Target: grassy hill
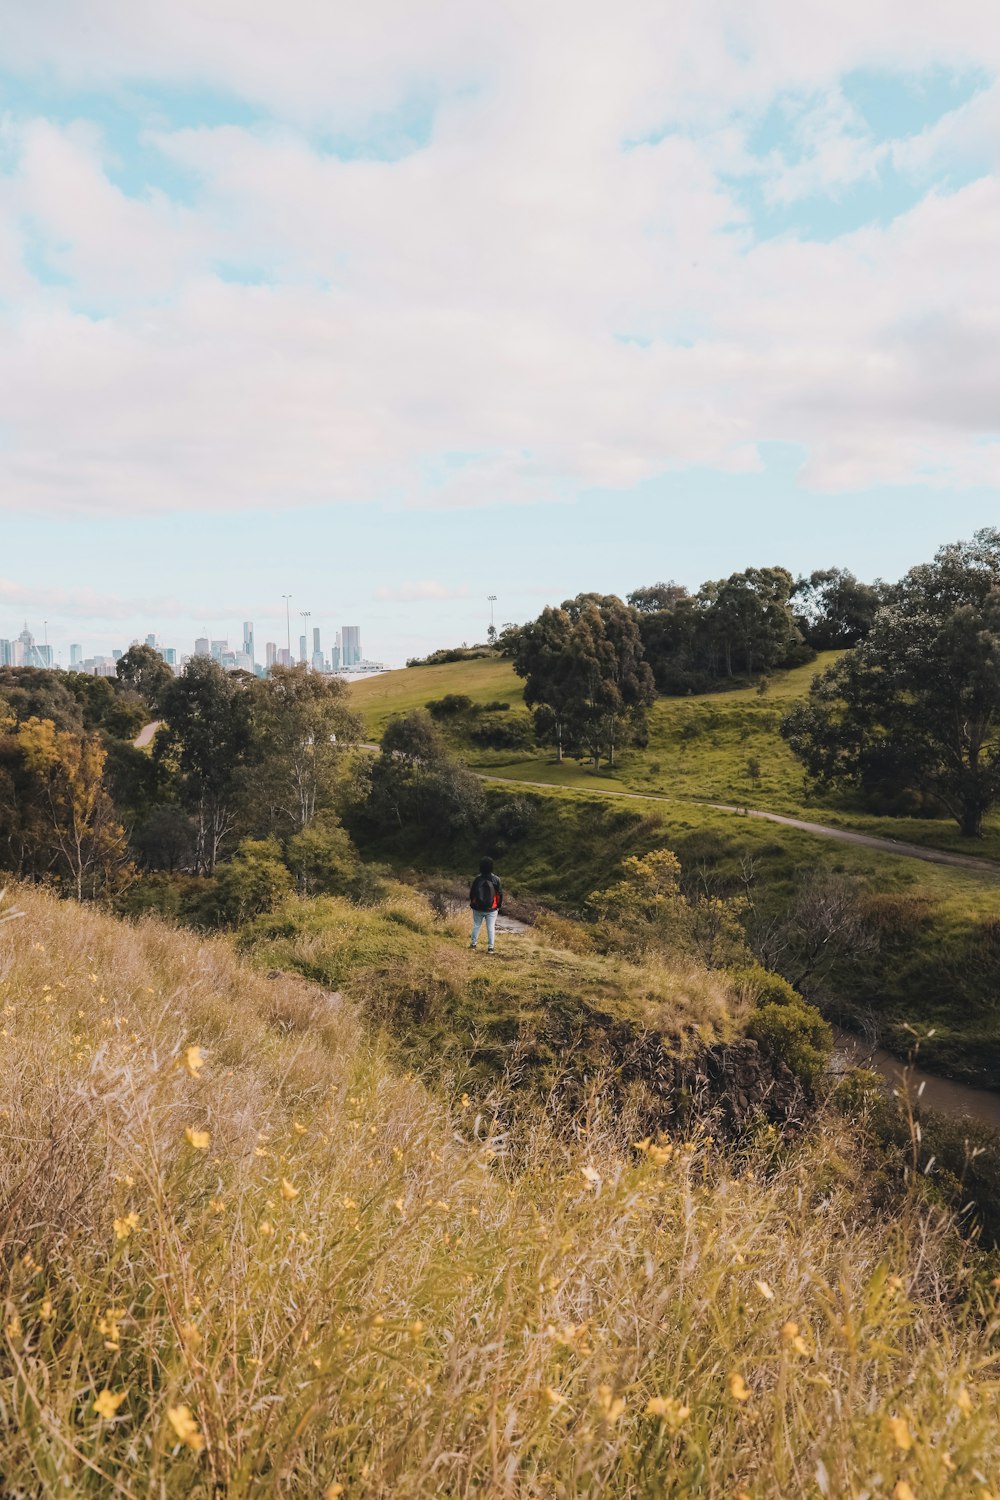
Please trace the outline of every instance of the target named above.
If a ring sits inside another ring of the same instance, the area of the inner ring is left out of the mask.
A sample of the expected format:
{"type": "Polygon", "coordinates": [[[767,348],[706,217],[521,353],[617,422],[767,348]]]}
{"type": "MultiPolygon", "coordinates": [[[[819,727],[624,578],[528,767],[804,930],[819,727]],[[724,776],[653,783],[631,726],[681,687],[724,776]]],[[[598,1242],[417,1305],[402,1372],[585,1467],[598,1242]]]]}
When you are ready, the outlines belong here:
{"type": "MultiPolygon", "coordinates": [[[[755,688],[737,689],[688,698],[659,698],[650,709],[648,747],[624,752],[614,772],[571,759],[557,766],[551,752],[483,750],[469,739],[461,719],[447,728],[456,748],[471,765],[496,776],[578,789],[606,787],[693,801],[701,800],[744,805],[890,838],[1000,860],[1000,815],[987,820],[985,837],[971,848],[951,819],[881,817],[868,812],[847,796],[806,794],[801,767],[779,733],[780,721],[792,702],[807,695],[812,676],[836,659],[837,652],[826,652],[810,665],[775,675],[762,696],[755,688]],[[751,759],[760,765],[756,779],[747,774],[751,759]]],[[[388,719],[450,694],[465,695],[478,705],[494,700],[510,702],[512,712],[522,708],[522,684],[506,661],[474,661],[399,670],[361,681],[352,688],[352,700],[374,739],[379,737],[388,719]]]]}
{"type": "MultiPolygon", "coordinates": [[[[133,926],[28,889],[15,894],[25,918],[0,926],[4,1045],[0,1058],[0,1211],[5,1279],[0,1361],[0,1472],[9,1495],[263,1497],[598,1496],[715,1500],[823,1493],[967,1498],[994,1493],[1000,1468],[995,1341],[998,1292],[937,1211],[925,1210],[922,1172],[900,1199],[858,1129],[832,1113],[785,1141],[768,1130],[728,1148],[694,1125],[659,1144],[638,1140],[634,1112],[608,1109],[598,1087],[569,1114],[524,1106],[499,1083],[489,1101],[441,1078],[435,1093],[401,1066],[349,998],[356,976],[365,1013],[408,953],[412,979],[433,992],[434,965],[459,965],[464,934],[411,894],[396,892],[366,915],[332,906],[317,927],[259,934],[253,965],[227,945],[146,921],[133,926]],[[263,968],[285,942],[297,961],[330,964],[345,995],[263,968]]],[[[530,990],[539,952],[510,960],[530,990]]],[[[472,988],[471,966],[456,983],[456,994],[472,988]]]]}
{"type": "MultiPolygon", "coordinates": [[[[777,730],[782,713],[807,688],[818,663],[777,677],[764,697],[746,689],[688,699],[660,699],[651,710],[649,748],[628,752],[613,774],[570,761],[557,767],[548,753],[483,751],[472,744],[460,723],[446,729],[455,750],[483,773],[510,783],[509,795],[532,808],[525,832],[500,849],[508,882],[565,910],[581,905],[590,892],[614,880],[622,858],[666,843],[716,891],[737,892],[752,869],[755,899],[766,916],[781,917],[804,880],[819,872],[871,894],[880,951],[838,961],[823,979],[805,985],[827,1012],[849,1025],[877,1028],[885,1043],[905,1055],[913,1041],[913,1027],[925,1036],[921,1053],[928,1066],[990,1088],[1000,1074],[1000,1021],[995,1002],[997,883],[992,877],[943,868],[698,805],[698,801],[741,802],[819,822],[943,848],[968,849],[954,825],[944,820],[881,819],[834,800],[806,801],[800,770],[777,730]],[[610,791],[633,791],[670,800],[628,802],[603,796],[610,791]],[[751,756],[761,762],[760,782],[755,789],[742,774],[751,756]],[[543,783],[549,792],[524,791],[516,782],[543,783]]],[[[518,682],[508,663],[477,661],[395,672],[356,685],[351,697],[375,736],[389,717],[450,693],[519,705],[518,682]]],[[[995,817],[974,852],[980,857],[1000,854],[1000,833],[995,817]]],[[[465,868],[479,853],[471,840],[467,849],[453,851],[450,861],[465,868]]]]}

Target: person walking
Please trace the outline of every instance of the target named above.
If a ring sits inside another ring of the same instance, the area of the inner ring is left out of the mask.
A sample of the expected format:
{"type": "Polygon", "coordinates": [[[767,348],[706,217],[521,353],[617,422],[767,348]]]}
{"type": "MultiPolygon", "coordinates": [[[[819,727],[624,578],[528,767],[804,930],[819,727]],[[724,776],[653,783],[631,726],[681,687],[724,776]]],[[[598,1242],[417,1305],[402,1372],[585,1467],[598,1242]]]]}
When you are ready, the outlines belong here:
{"type": "Polygon", "coordinates": [[[481,860],[479,873],[473,880],[470,887],[469,899],[473,914],[472,922],[471,949],[476,949],[481,928],[485,920],[489,954],[494,952],[496,918],[502,908],[503,892],[501,881],[493,872],[493,861],[487,856],[481,860]]]}

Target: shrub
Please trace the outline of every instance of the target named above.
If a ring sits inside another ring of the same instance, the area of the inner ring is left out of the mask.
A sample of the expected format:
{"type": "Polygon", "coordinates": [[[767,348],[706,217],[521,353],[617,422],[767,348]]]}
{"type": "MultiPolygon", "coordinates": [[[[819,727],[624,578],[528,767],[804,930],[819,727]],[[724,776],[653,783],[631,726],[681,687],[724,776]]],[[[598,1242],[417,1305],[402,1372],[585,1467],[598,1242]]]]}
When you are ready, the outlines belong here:
{"type": "Polygon", "coordinates": [[[469,696],[462,694],[447,694],[440,699],[430,700],[425,704],[428,711],[435,719],[452,717],[466,713],[473,708],[473,701],[469,696]]]}
{"type": "Polygon", "coordinates": [[[730,970],[731,976],[736,985],[744,991],[753,1004],[759,1008],[767,1004],[786,1005],[806,1004],[803,998],[785,978],[759,964],[753,964],[730,970]]]}
{"type": "Polygon", "coordinates": [[[356,873],[358,858],[348,834],[331,812],[319,816],[306,828],[289,840],[287,847],[287,861],[296,876],[302,893],[343,894],[349,890],[356,873]]]}
{"type": "Polygon", "coordinates": [[[241,842],[233,859],[217,868],[216,879],[220,922],[229,925],[238,925],[255,916],[272,911],[292,892],[292,878],[282,858],[281,847],[275,839],[255,840],[248,839],[241,842]]]}
{"type": "Polygon", "coordinates": [[[793,1000],[767,1001],[754,1012],[747,1025],[747,1035],[775,1060],[786,1064],[805,1088],[811,1092],[816,1088],[826,1068],[832,1049],[832,1033],[829,1025],[815,1007],[797,997],[793,1000]]]}
{"type": "Polygon", "coordinates": [[[475,723],[470,731],[470,739],[481,747],[497,749],[531,749],[535,741],[533,722],[529,714],[523,713],[512,717],[484,716],[475,723]]]}

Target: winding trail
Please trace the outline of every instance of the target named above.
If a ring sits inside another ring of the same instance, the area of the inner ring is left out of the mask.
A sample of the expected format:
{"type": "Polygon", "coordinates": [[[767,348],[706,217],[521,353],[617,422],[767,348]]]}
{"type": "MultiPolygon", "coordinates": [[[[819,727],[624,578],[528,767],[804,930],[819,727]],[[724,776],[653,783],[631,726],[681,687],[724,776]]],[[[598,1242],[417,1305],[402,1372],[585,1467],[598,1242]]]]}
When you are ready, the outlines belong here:
{"type": "Polygon", "coordinates": [[[134,747],[139,748],[145,748],[150,745],[162,721],[153,721],[144,725],[136,737],[133,742],[134,747]]]}
{"type": "Polygon", "coordinates": [[[971,855],[924,846],[822,824],[759,809],[707,801],[594,787],[565,787],[556,783],[538,782],[478,773],[482,780],[493,783],[545,790],[566,790],[599,797],[611,797],[684,806],[703,807],[731,813],[735,816],[757,818],[849,844],[893,855],[966,870],[1000,881],[1000,864],[971,855]]]}

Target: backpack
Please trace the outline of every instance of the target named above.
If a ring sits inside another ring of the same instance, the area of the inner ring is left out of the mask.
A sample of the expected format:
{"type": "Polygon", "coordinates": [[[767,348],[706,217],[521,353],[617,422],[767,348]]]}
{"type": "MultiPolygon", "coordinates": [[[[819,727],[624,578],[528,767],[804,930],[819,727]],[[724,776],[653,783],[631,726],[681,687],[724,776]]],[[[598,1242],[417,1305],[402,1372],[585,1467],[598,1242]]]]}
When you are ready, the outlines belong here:
{"type": "Polygon", "coordinates": [[[471,901],[473,908],[479,911],[491,911],[497,904],[497,889],[495,879],[491,876],[480,874],[475,879],[472,886],[471,901]]]}

